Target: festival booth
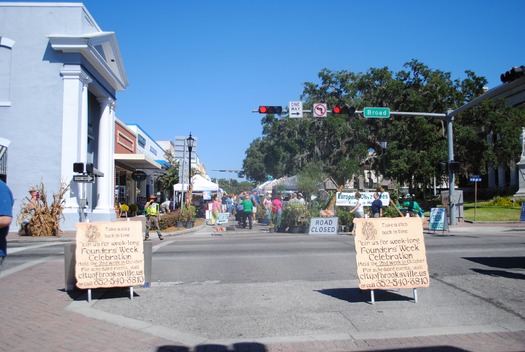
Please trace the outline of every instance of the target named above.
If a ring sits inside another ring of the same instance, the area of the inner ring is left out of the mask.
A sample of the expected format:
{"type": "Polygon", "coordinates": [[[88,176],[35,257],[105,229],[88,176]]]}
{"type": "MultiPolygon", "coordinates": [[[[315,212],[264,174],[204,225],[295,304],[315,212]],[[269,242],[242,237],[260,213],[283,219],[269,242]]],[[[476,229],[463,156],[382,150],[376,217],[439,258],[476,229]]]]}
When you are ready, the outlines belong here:
{"type": "MultiPolygon", "coordinates": [[[[212,195],[217,194],[220,190],[219,185],[213,182],[208,180],[200,175],[196,175],[192,177],[192,195],[198,195],[199,197],[196,201],[192,202],[196,207],[198,217],[205,217],[205,212],[207,208],[206,203],[212,199],[212,195]]],[[[175,198],[180,205],[183,201],[182,194],[188,191],[188,183],[180,183],[174,185],[175,198]]]]}
{"type": "MultiPolygon", "coordinates": [[[[213,182],[208,180],[200,175],[196,175],[192,177],[192,186],[193,184],[192,192],[201,192],[208,191],[216,193],[219,189],[219,185],[213,182]]],[[[178,183],[173,186],[175,192],[187,192],[188,188],[188,183],[178,183]]]]}

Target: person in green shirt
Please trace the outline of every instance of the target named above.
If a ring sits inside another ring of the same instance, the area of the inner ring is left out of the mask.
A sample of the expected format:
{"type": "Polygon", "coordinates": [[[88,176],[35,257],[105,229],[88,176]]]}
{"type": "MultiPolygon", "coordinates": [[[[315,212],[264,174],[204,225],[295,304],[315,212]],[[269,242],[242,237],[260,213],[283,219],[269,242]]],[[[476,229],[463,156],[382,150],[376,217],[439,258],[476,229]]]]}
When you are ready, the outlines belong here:
{"type": "Polygon", "coordinates": [[[252,229],[252,217],[253,207],[254,205],[252,201],[249,196],[246,196],[242,202],[240,203],[244,206],[243,215],[243,228],[246,228],[247,224],[247,219],[249,223],[249,229],[252,229]]]}

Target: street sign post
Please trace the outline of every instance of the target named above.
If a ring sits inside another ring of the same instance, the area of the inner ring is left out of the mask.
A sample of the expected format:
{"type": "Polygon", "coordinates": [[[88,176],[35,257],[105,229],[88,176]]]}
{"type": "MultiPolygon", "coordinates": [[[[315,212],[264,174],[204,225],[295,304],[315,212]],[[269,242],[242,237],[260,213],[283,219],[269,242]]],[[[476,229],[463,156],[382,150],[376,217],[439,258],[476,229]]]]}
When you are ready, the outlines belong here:
{"type": "Polygon", "coordinates": [[[302,101],[290,101],[289,104],[289,117],[292,118],[303,118],[303,106],[302,101]]]}
{"type": "Polygon", "coordinates": [[[79,183],[93,183],[95,179],[96,178],[92,175],[74,175],[73,177],[73,181],[79,183]]]}
{"type": "Polygon", "coordinates": [[[474,222],[476,222],[476,218],[477,202],[477,183],[480,182],[481,182],[481,177],[478,175],[471,175],[470,180],[470,181],[475,183],[475,200],[474,217],[474,222]]]}
{"type": "Polygon", "coordinates": [[[323,103],[315,103],[313,109],[313,116],[316,117],[326,117],[327,115],[327,104],[323,103]]]}
{"type": "Polygon", "coordinates": [[[363,116],[366,118],[389,118],[390,116],[390,110],[389,108],[377,107],[365,107],[363,110],[363,116]]]}

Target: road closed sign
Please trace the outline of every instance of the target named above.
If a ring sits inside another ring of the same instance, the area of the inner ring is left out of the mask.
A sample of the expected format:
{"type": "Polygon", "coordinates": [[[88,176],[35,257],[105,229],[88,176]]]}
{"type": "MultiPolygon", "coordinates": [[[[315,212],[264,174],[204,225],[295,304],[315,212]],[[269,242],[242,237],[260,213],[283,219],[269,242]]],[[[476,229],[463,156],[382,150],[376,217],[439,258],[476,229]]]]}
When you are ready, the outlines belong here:
{"type": "Polygon", "coordinates": [[[311,218],[310,223],[309,231],[309,235],[338,235],[338,217],[334,217],[326,218],[318,217],[320,218],[311,218]]]}

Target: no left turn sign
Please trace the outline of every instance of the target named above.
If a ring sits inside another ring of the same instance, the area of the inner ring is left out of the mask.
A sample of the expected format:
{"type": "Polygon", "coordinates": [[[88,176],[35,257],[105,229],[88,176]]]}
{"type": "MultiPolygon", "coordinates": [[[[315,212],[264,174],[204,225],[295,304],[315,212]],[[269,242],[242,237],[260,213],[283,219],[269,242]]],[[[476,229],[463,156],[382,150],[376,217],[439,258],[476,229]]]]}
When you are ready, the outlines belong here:
{"type": "Polygon", "coordinates": [[[326,117],[327,115],[327,104],[323,103],[315,103],[314,105],[313,112],[313,116],[316,117],[326,117]]]}

